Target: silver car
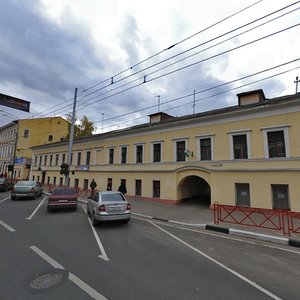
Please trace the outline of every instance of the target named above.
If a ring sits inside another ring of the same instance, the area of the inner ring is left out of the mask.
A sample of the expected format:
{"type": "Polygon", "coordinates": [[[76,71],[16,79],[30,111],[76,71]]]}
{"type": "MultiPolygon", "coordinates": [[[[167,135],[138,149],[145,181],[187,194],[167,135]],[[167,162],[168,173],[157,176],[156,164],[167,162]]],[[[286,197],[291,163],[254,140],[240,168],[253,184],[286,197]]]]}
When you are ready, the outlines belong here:
{"type": "Polygon", "coordinates": [[[14,186],[11,192],[11,200],[14,200],[18,198],[31,198],[35,199],[43,193],[43,188],[42,186],[39,182],[35,181],[18,181],[14,186]]]}
{"type": "Polygon", "coordinates": [[[87,214],[90,215],[93,226],[97,225],[98,222],[107,221],[122,220],[125,222],[129,222],[131,215],[131,205],[126,199],[124,195],[119,192],[107,191],[99,192],[95,192],[93,196],[89,197],[87,204],[87,214]]]}

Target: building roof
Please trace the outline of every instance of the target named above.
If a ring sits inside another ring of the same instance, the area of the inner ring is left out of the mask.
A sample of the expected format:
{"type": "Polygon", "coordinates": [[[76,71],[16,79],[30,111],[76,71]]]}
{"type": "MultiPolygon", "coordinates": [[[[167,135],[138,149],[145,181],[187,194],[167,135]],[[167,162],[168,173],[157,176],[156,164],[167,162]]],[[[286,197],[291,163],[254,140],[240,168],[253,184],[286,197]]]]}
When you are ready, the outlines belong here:
{"type": "MultiPolygon", "coordinates": [[[[89,142],[103,138],[103,139],[137,132],[138,131],[144,131],[151,130],[155,128],[167,127],[184,124],[199,122],[206,120],[206,119],[218,116],[222,117],[231,114],[237,114],[244,113],[247,111],[251,112],[257,109],[270,109],[277,105],[283,104],[283,105],[287,102],[295,101],[300,102],[300,93],[295,94],[272,98],[271,99],[265,98],[265,101],[257,103],[242,106],[238,105],[221,108],[203,112],[183,116],[179,117],[173,117],[168,115],[170,118],[165,119],[161,122],[152,124],[149,122],[122,129],[118,129],[116,130],[84,137],[74,138],[74,144],[87,141],[89,142]]],[[[53,143],[32,147],[32,149],[41,149],[43,148],[61,145],[68,145],[69,141],[59,142],[53,143]]],[[[263,93],[262,89],[239,94],[237,95],[249,95],[255,93],[263,93]]],[[[155,113],[149,116],[160,114],[166,114],[161,112],[159,113],[155,113]]]]}

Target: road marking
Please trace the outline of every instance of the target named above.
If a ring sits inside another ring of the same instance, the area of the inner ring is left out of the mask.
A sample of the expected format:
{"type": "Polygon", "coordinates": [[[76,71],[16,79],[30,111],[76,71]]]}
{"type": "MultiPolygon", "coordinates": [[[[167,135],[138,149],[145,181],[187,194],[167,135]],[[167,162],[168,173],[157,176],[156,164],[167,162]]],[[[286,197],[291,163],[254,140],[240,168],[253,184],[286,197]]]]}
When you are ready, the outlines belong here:
{"type": "Polygon", "coordinates": [[[220,262],[208,255],[189,244],[171,233],[162,228],[156,224],[152,222],[149,221],[152,225],[156,227],[165,233],[173,238],[204,257],[224,269],[236,276],[247,283],[251,285],[265,294],[272,298],[272,299],[281,300],[281,298],[272,293],[249,279],[220,262]]]}
{"type": "MultiPolygon", "coordinates": [[[[75,275],[69,272],[69,274],[68,279],[71,281],[90,296],[94,299],[99,300],[104,300],[108,299],[106,298],[84,282],[79,278],[75,275]]],[[[35,246],[31,246],[30,249],[31,249],[42,258],[51,265],[55,268],[65,270],[63,266],[62,266],[44,252],[35,246]]]]}
{"type": "Polygon", "coordinates": [[[51,265],[55,268],[60,269],[64,269],[64,267],[59,264],[59,263],[54,260],[49,256],[41,250],[35,246],[31,246],[30,249],[31,249],[42,258],[51,265]]]}
{"type": "MultiPolygon", "coordinates": [[[[96,231],[94,227],[91,222],[90,218],[88,216],[88,221],[89,223],[95,238],[101,253],[101,254],[97,256],[105,261],[109,261],[110,260],[107,255],[104,248],[96,231]]],[[[84,210],[86,214],[87,212],[86,207],[82,205],[83,210],[84,210]]]]}
{"type": "MultiPolygon", "coordinates": [[[[180,224],[176,223],[177,224],[173,224],[162,222],[157,222],[155,223],[162,224],[165,226],[175,228],[180,228],[178,229],[194,232],[200,234],[212,236],[220,238],[225,239],[236,241],[243,243],[269,248],[296,254],[300,254],[300,252],[296,250],[287,249],[280,247],[277,246],[260,243],[257,242],[259,241],[251,241],[239,238],[236,238],[229,235],[222,235],[215,233],[202,231],[201,228],[197,229],[194,229],[180,226],[180,224]]],[[[146,219],[142,218],[136,216],[132,216],[132,218],[146,222],[149,222],[149,220],[144,220],[146,219]]]]}
{"type": "Polygon", "coordinates": [[[30,216],[25,219],[30,220],[32,219],[32,218],[39,208],[43,203],[45,201],[46,197],[44,197],[44,198],[37,207],[34,211],[30,216]]]}
{"type": "Polygon", "coordinates": [[[16,231],[16,230],[5,223],[0,220],[0,225],[1,225],[7,229],[12,232],[16,231]]]}
{"type": "Polygon", "coordinates": [[[69,280],[71,281],[84,291],[90,296],[94,299],[101,300],[105,300],[108,298],[106,298],[95,290],[89,286],[88,285],[73,274],[71,273],[69,273],[69,280]]]}
{"type": "Polygon", "coordinates": [[[5,198],[0,201],[0,203],[6,201],[11,198],[10,196],[6,198],[5,198]]]}

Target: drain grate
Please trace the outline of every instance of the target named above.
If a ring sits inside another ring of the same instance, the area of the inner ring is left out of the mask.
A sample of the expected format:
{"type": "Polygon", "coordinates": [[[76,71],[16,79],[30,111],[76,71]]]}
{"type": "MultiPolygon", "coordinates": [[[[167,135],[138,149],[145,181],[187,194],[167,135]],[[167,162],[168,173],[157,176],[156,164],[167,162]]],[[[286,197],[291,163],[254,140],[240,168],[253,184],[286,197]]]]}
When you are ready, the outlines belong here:
{"type": "Polygon", "coordinates": [[[34,279],[31,281],[30,286],[32,288],[37,290],[49,288],[54,286],[58,284],[62,281],[63,281],[65,275],[62,273],[48,273],[44,274],[36,275],[34,279]]]}

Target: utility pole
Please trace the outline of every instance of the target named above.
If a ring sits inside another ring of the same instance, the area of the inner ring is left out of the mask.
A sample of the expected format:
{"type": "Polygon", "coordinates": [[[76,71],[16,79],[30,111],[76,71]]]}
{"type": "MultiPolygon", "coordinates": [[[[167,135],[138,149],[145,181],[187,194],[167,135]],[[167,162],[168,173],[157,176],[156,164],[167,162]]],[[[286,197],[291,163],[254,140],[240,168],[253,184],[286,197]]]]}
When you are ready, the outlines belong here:
{"type": "Polygon", "coordinates": [[[194,89],[193,100],[193,114],[195,114],[195,108],[196,104],[195,103],[195,98],[196,92],[194,89]]]}
{"type": "Polygon", "coordinates": [[[298,91],[298,84],[300,81],[298,76],[297,76],[295,81],[294,82],[296,85],[296,95],[298,91]]]}
{"type": "MultiPolygon", "coordinates": [[[[77,88],[75,88],[74,96],[74,100],[72,116],[72,121],[70,129],[69,140],[68,154],[68,158],[67,162],[69,170],[70,170],[71,160],[72,149],[74,136],[75,118],[76,109],[77,93],[77,88]]],[[[67,174],[65,178],[65,186],[69,187],[69,174],[67,174]]]]}
{"type": "Polygon", "coordinates": [[[103,129],[104,117],[104,113],[102,113],[102,132],[103,134],[103,129]]]}

